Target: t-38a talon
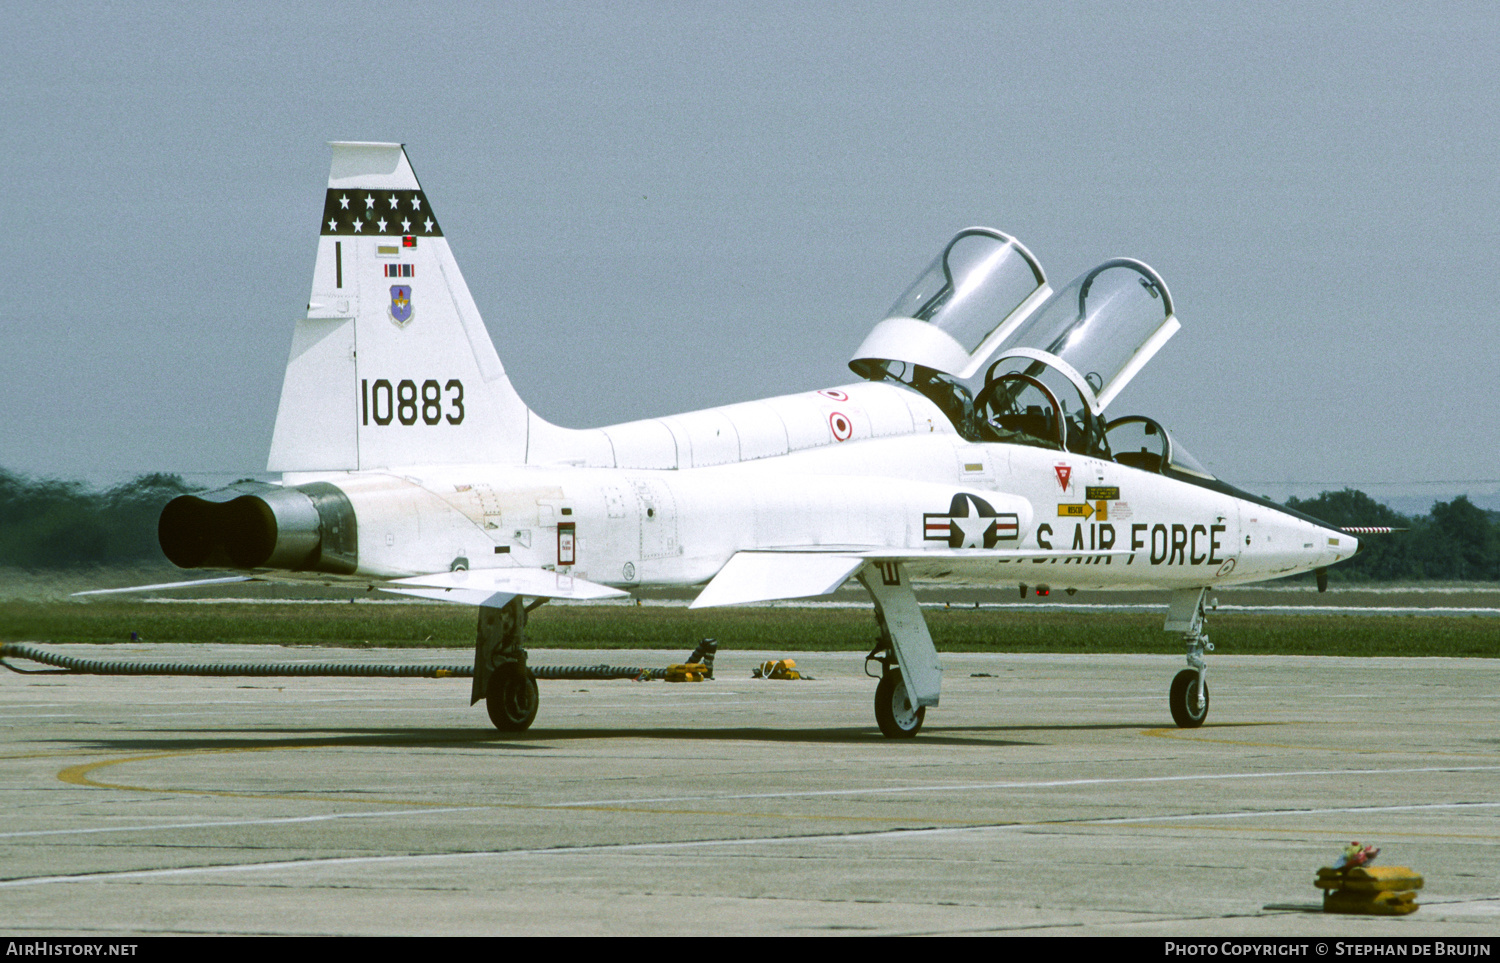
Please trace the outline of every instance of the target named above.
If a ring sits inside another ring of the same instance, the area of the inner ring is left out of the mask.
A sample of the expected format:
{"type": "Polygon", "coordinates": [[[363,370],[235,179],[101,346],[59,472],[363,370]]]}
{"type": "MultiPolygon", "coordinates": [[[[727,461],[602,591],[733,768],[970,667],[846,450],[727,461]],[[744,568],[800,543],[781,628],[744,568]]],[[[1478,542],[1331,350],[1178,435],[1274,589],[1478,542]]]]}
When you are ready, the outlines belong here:
{"type": "MultiPolygon", "coordinates": [[[[849,384],[587,430],[556,427],[529,409],[511,383],[431,205],[400,143],[335,143],[309,299],[294,331],[267,465],[281,483],[248,482],[172,500],[159,518],[161,549],[181,568],[233,568],[254,579],[356,582],[394,593],[476,606],[480,611],[472,702],[484,699],[495,726],[515,732],[533,724],[539,700],[524,648],[525,600],[622,598],[641,588],[701,586],[694,608],[826,596],[854,577],[866,587],[887,629],[875,716],[886,736],[911,737],[940,698],[942,669],[912,584],[1168,591],[1190,663],[1171,685],[1171,710],[1179,726],[1201,725],[1208,711],[1201,590],[1315,571],[1353,555],[1359,543],[1348,533],[1245,493],[1215,477],[1154,419],[1108,412],[1115,399],[1181,327],[1167,286],[1153,268],[1128,258],[1108,259],[1055,292],[1033,254],[1014,237],[985,227],[961,230],[863,338],[848,365],[860,378],[849,384]]],[[[498,305],[491,320],[508,342],[545,335],[498,305]]]]}

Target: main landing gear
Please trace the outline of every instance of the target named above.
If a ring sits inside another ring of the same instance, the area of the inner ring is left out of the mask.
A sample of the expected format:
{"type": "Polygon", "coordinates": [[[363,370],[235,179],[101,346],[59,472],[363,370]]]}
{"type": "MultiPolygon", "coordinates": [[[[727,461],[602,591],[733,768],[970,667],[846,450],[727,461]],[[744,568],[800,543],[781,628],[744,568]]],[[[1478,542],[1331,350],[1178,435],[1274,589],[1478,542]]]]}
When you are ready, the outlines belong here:
{"type": "Polygon", "coordinates": [[[878,728],[888,738],[912,738],[920,730],[925,718],[925,706],[915,704],[907,688],[898,665],[893,640],[881,609],[877,606],[875,614],[881,637],[865,659],[866,674],[879,679],[874,698],[874,710],[878,728]],[[869,670],[872,662],[879,663],[881,673],[877,676],[869,670]]]}
{"type": "Polygon", "coordinates": [[[875,693],[874,708],[877,724],[882,734],[889,738],[910,738],[915,736],[920,729],[925,718],[925,706],[914,705],[904,683],[900,670],[896,668],[890,668],[881,676],[875,693]]]}
{"type": "Polygon", "coordinates": [[[912,738],[922,728],[926,707],[938,705],[942,669],[916,598],[898,562],[871,562],[856,575],[871,594],[881,637],[866,659],[866,672],[870,675],[870,662],[878,662],[880,667],[874,707],[877,725],[886,738],[912,738]]]}
{"type": "Polygon", "coordinates": [[[1206,679],[1206,663],[1204,655],[1214,649],[1206,632],[1205,600],[1208,589],[1174,590],[1171,596],[1165,631],[1183,631],[1188,668],[1181,671],[1174,677],[1169,690],[1169,706],[1174,721],[1179,728],[1197,728],[1206,721],[1209,705],[1209,691],[1206,679]]]}
{"type": "Polygon", "coordinates": [[[484,605],[479,610],[473,683],[471,690],[471,705],[485,698],[489,717],[497,729],[503,732],[522,732],[535,720],[539,704],[539,695],[535,676],[526,664],[527,654],[524,647],[526,612],[522,597],[516,596],[498,606],[484,605]]]}
{"type": "Polygon", "coordinates": [[[492,673],[487,688],[487,714],[498,731],[517,732],[526,730],[535,719],[539,705],[539,692],[536,680],[531,670],[522,663],[510,662],[501,665],[492,673]]]}

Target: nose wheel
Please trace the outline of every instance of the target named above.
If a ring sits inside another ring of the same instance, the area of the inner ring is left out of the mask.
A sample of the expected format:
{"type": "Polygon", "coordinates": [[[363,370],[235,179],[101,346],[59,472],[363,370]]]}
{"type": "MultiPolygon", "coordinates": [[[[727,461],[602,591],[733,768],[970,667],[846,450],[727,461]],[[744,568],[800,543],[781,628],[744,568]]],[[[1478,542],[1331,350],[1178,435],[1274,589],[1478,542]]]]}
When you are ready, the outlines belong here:
{"type": "Polygon", "coordinates": [[[1169,693],[1169,705],[1174,722],[1181,728],[1196,728],[1201,726],[1207,717],[1209,702],[1209,690],[1197,669],[1189,668],[1178,673],[1172,681],[1169,693]]]}

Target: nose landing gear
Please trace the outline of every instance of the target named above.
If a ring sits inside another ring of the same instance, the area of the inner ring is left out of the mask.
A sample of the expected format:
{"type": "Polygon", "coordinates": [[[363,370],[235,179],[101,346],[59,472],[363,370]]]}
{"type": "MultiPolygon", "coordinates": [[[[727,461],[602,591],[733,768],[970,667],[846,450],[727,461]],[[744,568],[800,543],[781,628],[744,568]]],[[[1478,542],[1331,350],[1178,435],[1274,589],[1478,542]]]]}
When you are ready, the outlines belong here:
{"type": "Polygon", "coordinates": [[[1208,588],[1172,591],[1165,628],[1169,631],[1181,631],[1187,648],[1186,656],[1189,668],[1182,670],[1174,677],[1169,690],[1169,706],[1173,720],[1179,728],[1198,728],[1206,721],[1209,705],[1209,691],[1206,681],[1206,662],[1204,655],[1214,649],[1206,632],[1205,600],[1208,588]]]}

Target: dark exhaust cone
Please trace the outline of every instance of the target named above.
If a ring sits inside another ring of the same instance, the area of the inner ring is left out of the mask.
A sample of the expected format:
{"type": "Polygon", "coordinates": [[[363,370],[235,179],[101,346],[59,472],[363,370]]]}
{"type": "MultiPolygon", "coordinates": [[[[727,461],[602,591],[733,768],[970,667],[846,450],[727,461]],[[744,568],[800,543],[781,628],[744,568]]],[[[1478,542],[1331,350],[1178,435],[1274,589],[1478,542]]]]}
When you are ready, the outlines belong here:
{"type": "Polygon", "coordinates": [[[290,488],[247,482],[212,491],[181,496],[168,503],[159,518],[158,533],[162,550],[170,561],[182,568],[208,567],[246,569],[269,568],[349,574],[357,568],[357,528],[352,505],[342,491],[328,483],[314,483],[290,488]]]}

